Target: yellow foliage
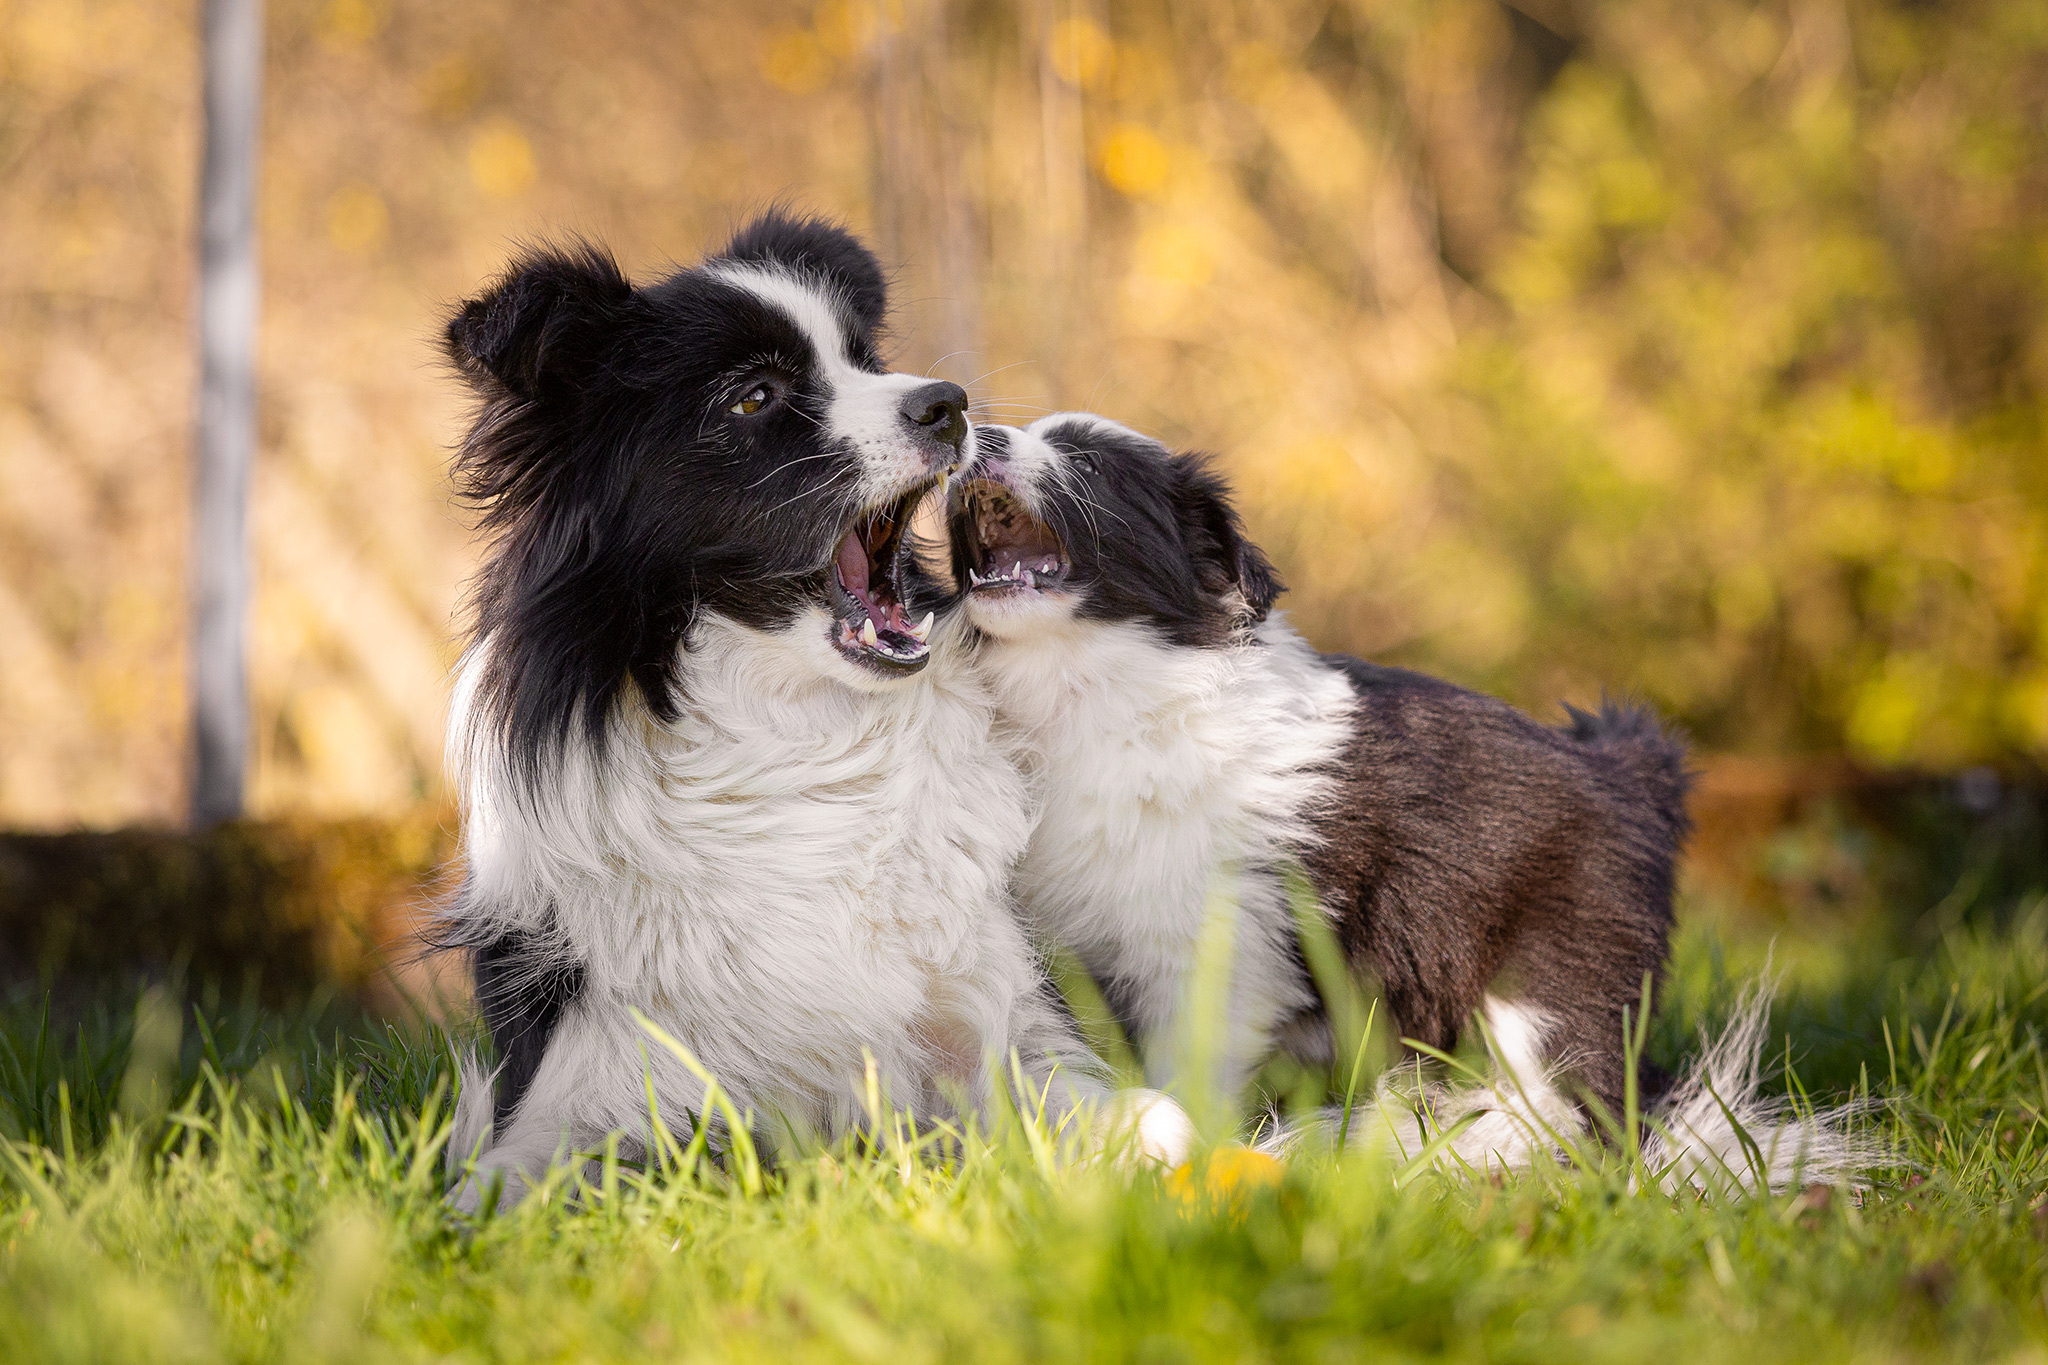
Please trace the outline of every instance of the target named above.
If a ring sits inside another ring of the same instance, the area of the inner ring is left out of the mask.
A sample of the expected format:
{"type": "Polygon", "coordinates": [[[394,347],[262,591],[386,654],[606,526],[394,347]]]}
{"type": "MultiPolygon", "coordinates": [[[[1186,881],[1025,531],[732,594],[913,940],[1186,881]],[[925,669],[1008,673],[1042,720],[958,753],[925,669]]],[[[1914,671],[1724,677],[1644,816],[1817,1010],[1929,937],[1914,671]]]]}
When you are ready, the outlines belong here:
{"type": "Polygon", "coordinates": [[[1050,48],[1050,61],[1064,81],[1087,88],[1099,87],[1110,75],[1116,62],[1116,46],[1106,31],[1091,19],[1075,18],[1060,21],[1053,26],[1050,48]]]}
{"type": "Polygon", "coordinates": [[[770,82],[788,93],[803,95],[816,91],[830,81],[834,66],[832,55],[814,31],[791,26],[775,31],[769,35],[761,57],[761,70],[770,82]]]}
{"type": "Polygon", "coordinates": [[[375,0],[329,0],[322,17],[321,35],[324,40],[341,47],[360,45],[377,36],[384,24],[384,16],[375,0]]]}
{"type": "Polygon", "coordinates": [[[842,61],[854,59],[864,53],[882,30],[884,16],[868,0],[822,0],[815,12],[814,25],[819,43],[830,56],[842,61]]]}
{"type": "Polygon", "coordinates": [[[455,54],[440,59],[424,72],[417,83],[418,97],[423,108],[434,117],[445,120],[459,118],[468,113],[483,94],[483,78],[475,62],[465,55],[455,54]]]}
{"type": "Polygon", "coordinates": [[[508,119],[498,119],[478,130],[470,142],[468,161],[473,184],[487,194],[502,198],[514,197],[531,188],[537,177],[537,168],[532,147],[524,133],[508,119]]]}
{"type": "Polygon", "coordinates": [[[327,205],[327,238],[336,249],[349,254],[367,254],[382,246],[389,235],[389,210],[383,198],[368,185],[356,184],[343,187],[329,198],[327,205]]]}
{"type": "Polygon", "coordinates": [[[1142,125],[1131,123],[1118,126],[1106,137],[1099,154],[1099,164],[1104,177],[1118,191],[1128,196],[1144,198],[1155,196],[1165,188],[1171,169],[1170,153],[1158,135],[1142,125]]]}
{"type": "MultiPolygon", "coordinates": [[[[1291,589],[1282,605],[1318,644],[1445,672],[1553,716],[1556,701],[1640,691],[1714,748],[1839,752],[1915,765],[2048,755],[2048,320],[2040,211],[2048,41],[2000,6],[1851,5],[1825,40],[1790,0],[1644,0],[1575,8],[1569,34],[1489,0],[1362,6],[1307,0],[1135,7],[842,0],[613,9],[484,0],[398,11],[385,0],[271,6],[263,181],[263,445],[253,511],[259,590],[251,652],[260,811],[386,807],[437,793],[446,679],[474,552],[444,482],[464,403],[435,360],[436,311],[500,268],[511,240],[577,228],[605,235],[640,278],[715,245],[738,218],[777,197],[849,220],[892,269],[894,363],[968,381],[993,413],[1094,406],[1176,443],[1215,451],[1291,589]]],[[[0,28],[0,428],[0,819],[51,824],[175,818],[183,779],[192,229],[199,129],[196,8],[112,0],[6,0],[0,28]]]]}

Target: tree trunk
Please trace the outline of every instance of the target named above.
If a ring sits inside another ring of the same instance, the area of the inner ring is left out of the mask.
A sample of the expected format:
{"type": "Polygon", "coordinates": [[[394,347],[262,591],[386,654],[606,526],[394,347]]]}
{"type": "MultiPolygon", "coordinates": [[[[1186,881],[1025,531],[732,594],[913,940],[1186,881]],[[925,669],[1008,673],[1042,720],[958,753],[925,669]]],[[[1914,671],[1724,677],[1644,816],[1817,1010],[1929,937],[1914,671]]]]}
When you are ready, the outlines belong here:
{"type": "Polygon", "coordinates": [[[205,141],[200,204],[199,344],[201,373],[195,458],[192,588],[193,778],[190,815],[198,827],[237,817],[243,810],[249,724],[245,656],[251,577],[247,506],[256,435],[254,345],[259,303],[256,251],[255,192],[263,58],[262,0],[204,0],[205,141]]]}

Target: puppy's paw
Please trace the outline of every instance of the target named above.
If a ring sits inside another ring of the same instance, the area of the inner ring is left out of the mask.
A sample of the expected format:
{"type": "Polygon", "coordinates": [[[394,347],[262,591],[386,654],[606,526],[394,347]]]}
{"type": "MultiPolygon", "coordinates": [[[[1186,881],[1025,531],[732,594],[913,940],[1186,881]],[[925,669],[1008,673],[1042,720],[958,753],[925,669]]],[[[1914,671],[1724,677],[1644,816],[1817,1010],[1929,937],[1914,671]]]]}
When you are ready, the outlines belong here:
{"type": "Polygon", "coordinates": [[[1194,1124],[1185,1110],[1170,1096],[1155,1090],[1137,1088],[1117,1092],[1106,1100],[1096,1119],[1099,1147],[1115,1159],[1155,1164],[1170,1169],[1183,1165],[1197,1138],[1194,1124]]]}

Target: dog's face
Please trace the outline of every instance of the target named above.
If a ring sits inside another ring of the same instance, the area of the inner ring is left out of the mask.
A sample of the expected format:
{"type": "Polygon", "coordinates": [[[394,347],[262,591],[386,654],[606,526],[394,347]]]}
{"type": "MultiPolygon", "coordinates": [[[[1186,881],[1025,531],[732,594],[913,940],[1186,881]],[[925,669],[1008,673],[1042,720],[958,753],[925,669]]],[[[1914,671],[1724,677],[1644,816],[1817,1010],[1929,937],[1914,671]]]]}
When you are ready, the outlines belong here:
{"type": "Polygon", "coordinates": [[[1281,587],[1268,561],[1244,536],[1224,483],[1198,454],[1177,453],[1110,420],[1089,414],[1057,414],[1023,429],[989,426],[978,429],[979,461],[971,477],[955,484],[949,507],[955,574],[972,624],[987,637],[1016,641],[1100,623],[1140,621],[1174,644],[1196,646],[1220,643],[1235,630],[1263,618],[1281,587]]]}
{"type": "Polygon", "coordinates": [[[925,666],[930,622],[910,614],[905,528],[920,499],[971,458],[973,443],[958,385],[884,371],[877,349],[886,293],[878,263],[852,236],[829,224],[772,214],[743,229],[720,254],[647,287],[633,286],[596,247],[531,252],[448,322],[448,351],[483,402],[457,463],[458,480],[498,540],[479,587],[480,632],[491,636],[513,729],[530,707],[549,725],[599,727],[615,693],[630,676],[659,714],[668,706],[675,653],[696,615],[711,610],[754,627],[816,633],[802,657],[857,687],[884,686],[925,666]]]}

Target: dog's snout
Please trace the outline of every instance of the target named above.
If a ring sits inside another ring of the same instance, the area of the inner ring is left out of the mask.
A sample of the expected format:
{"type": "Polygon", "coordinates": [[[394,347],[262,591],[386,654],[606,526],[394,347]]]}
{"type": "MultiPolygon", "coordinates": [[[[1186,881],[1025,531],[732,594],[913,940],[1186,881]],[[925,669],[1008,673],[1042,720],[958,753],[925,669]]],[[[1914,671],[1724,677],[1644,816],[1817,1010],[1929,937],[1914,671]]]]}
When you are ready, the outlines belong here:
{"type": "Polygon", "coordinates": [[[957,452],[965,440],[968,429],[966,417],[967,395],[962,387],[949,381],[936,381],[913,390],[904,396],[899,409],[903,418],[926,435],[957,452]]]}

